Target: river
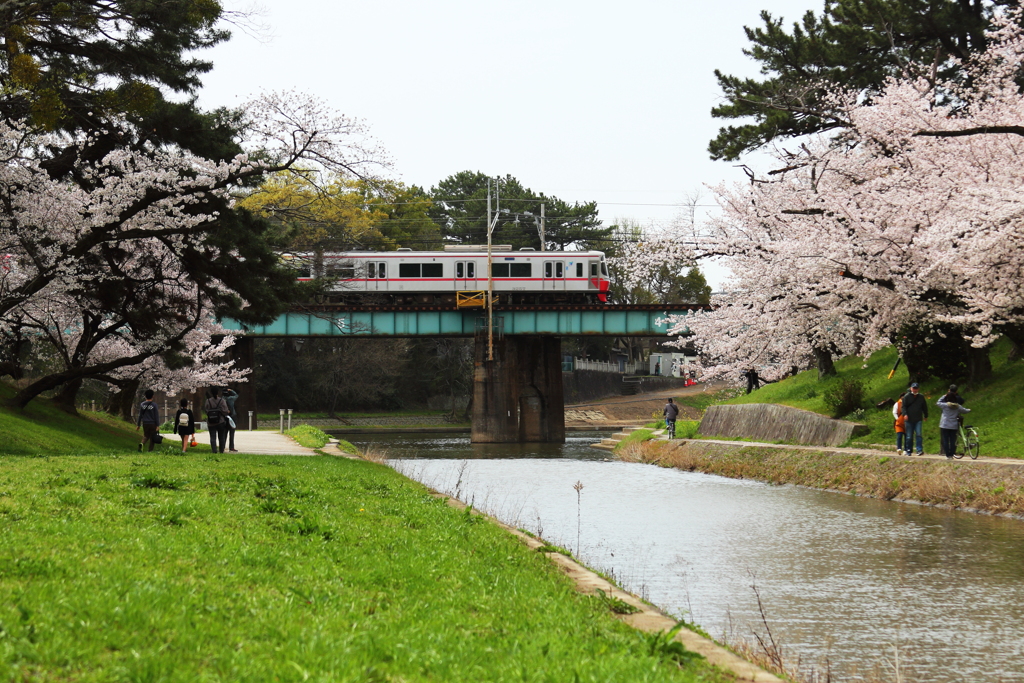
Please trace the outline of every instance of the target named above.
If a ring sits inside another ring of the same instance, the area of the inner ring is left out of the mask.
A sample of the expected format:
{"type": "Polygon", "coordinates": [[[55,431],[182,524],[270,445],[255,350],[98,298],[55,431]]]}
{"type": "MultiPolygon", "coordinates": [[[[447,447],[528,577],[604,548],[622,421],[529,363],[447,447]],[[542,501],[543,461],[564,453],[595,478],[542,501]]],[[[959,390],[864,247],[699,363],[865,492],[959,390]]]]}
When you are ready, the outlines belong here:
{"type": "Polygon", "coordinates": [[[600,435],[571,433],[566,444],[470,445],[467,437],[400,435],[367,437],[388,448],[392,466],[412,478],[452,495],[510,524],[527,529],[573,551],[585,564],[614,576],[624,588],[730,642],[767,635],[758,606],[758,592],[772,633],[789,659],[822,671],[828,666],[839,680],[898,680],[892,668],[899,662],[900,681],[923,683],[1024,681],[1024,521],[932,508],[614,461],[608,452],[588,448],[600,435]]]}

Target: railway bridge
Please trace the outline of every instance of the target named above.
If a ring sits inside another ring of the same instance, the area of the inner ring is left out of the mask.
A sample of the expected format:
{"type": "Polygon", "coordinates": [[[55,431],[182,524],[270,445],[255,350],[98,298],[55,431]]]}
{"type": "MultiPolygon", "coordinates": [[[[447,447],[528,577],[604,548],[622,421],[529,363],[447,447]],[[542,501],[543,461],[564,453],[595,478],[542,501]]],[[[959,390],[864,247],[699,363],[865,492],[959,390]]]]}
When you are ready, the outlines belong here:
{"type": "MultiPolygon", "coordinates": [[[[236,347],[235,359],[241,367],[252,367],[252,343],[256,337],[474,337],[474,383],[472,405],[472,443],[563,442],[565,436],[560,343],[561,336],[582,336],[647,337],[668,335],[667,317],[687,315],[707,307],[697,305],[521,304],[494,306],[491,316],[479,308],[457,308],[450,306],[395,306],[313,305],[297,307],[266,326],[247,326],[229,319],[221,321],[223,326],[241,337],[236,347]]],[[[255,404],[238,407],[256,411],[255,404]]]]}

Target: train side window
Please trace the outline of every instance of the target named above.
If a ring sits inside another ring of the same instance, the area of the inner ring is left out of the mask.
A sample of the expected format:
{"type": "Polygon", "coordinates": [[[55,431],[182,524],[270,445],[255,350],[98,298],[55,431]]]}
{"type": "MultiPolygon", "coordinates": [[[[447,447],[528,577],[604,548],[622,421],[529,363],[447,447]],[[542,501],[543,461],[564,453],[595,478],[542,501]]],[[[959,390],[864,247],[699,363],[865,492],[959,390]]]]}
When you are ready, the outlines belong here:
{"type": "Polygon", "coordinates": [[[354,279],[355,275],[355,266],[351,263],[331,263],[324,266],[324,274],[327,279],[354,279]]]}
{"type": "Polygon", "coordinates": [[[471,261],[466,263],[466,275],[468,279],[475,279],[475,262],[471,261]]]}
{"type": "Polygon", "coordinates": [[[367,267],[368,267],[367,274],[368,279],[376,279],[376,262],[368,262],[367,267]]]}
{"type": "Polygon", "coordinates": [[[422,265],[422,277],[427,278],[439,278],[443,277],[443,263],[426,263],[422,265]]]}
{"type": "Polygon", "coordinates": [[[528,278],[532,276],[532,264],[528,263],[514,263],[510,264],[510,276],[520,278],[528,278]]]}
{"type": "Polygon", "coordinates": [[[379,262],[377,269],[377,277],[380,279],[385,279],[387,270],[386,267],[386,262],[379,262]]]}
{"type": "Polygon", "coordinates": [[[555,278],[563,278],[564,276],[563,266],[563,262],[555,262],[555,278]]]}
{"type": "Polygon", "coordinates": [[[296,278],[305,278],[307,279],[312,277],[312,269],[311,264],[307,263],[300,263],[296,268],[296,278]]]}
{"type": "Polygon", "coordinates": [[[398,274],[399,278],[419,278],[421,273],[420,264],[400,263],[399,266],[399,272],[398,274]]]}
{"type": "Polygon", "coordinates": [[[582,278],[584,274],[584,268],[582,262],[576,262],[576,278],[582,278]]]}
{"type": "Polygon", "coordinates": [[[590,277],[598,277],[598,264],[595,262],[591,262],[590,267],[590,277]]]}
{"type": "Polygon", "coordinates": [[[465,276],[464,270],[465,262],[456,262],[456,275],[455,275],[457,279],[463,279],[465,276]]]}
{"type": "Polygon", "coordinates": [[[544,262],[544,278],[548,278],[548,279],[552,278],[553,269],[552,262],[544,262]]]}
{"type": "Polygon", "coordinates": [[[509,263],[492,263],[492,277],[497,278],[509,278],[509,263]]]}

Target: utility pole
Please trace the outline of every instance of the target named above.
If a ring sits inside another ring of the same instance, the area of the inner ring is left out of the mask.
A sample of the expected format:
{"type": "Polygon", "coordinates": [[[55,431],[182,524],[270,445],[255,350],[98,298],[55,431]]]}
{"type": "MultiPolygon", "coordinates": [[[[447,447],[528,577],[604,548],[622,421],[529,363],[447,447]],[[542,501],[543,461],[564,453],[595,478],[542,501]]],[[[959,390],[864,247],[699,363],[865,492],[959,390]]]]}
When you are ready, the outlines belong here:
{"type": "MultiPolygon", "coordinates": [[[[494,225],[491,218],[491,182],[488,178],[487,215],[487,264],[488,286],[487,302],[488,344],[488,361],[493,361],[493,280],[492,233],[494,225]]],[[[500,214],[500,189],[496,188],[497,209],[495,213],[494,224],[500,214]]]]}
{"type": "Polygon", "coordinates": [[[541,252],[546,251],[545,240],[545,203],[541,203],[540,208],[540,221],[539,225],[540,239],[540,248],[541,252]]]}

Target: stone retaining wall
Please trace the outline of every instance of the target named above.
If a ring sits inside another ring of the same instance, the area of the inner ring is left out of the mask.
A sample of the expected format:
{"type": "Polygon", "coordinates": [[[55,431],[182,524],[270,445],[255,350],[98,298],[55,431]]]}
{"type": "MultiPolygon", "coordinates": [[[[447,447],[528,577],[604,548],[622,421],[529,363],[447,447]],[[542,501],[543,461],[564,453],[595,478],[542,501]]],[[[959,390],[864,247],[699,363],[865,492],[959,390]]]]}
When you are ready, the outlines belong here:
{"type": "Polygon", "coordinates": [[[708,408],[698,428],[698,435],[730,438],[744,438],[767,442],[780,442],[827,446],[840,446],[852,437],[867,433],[868,429],[865,425],[834,419],[812,412],[777,404],[743,404],[739,405],[714,405],[708,408]]]}

